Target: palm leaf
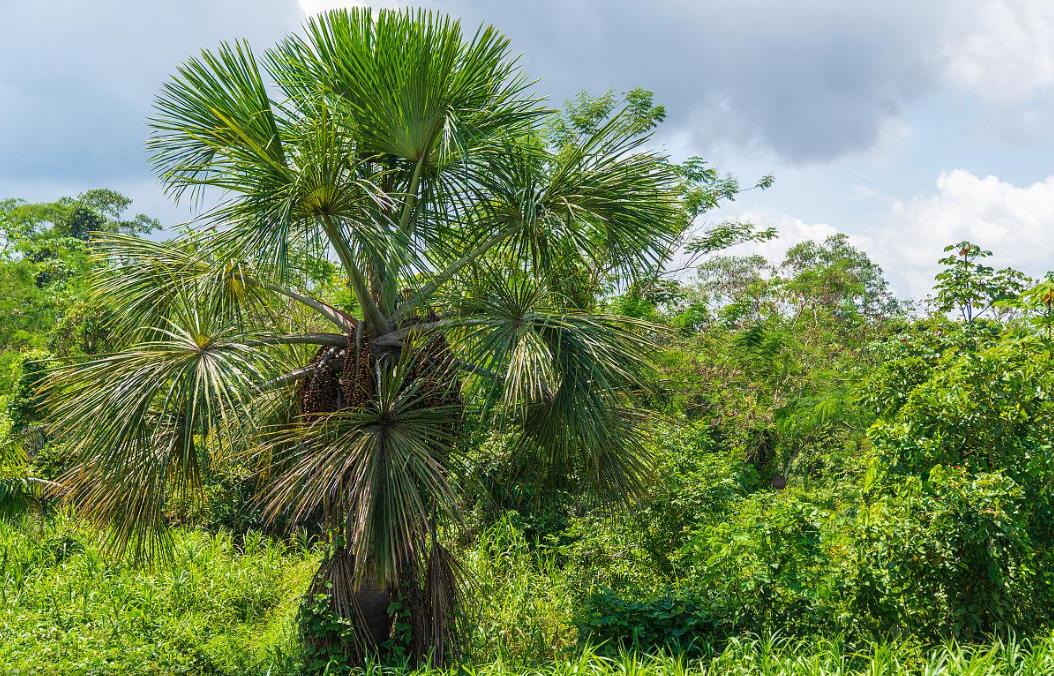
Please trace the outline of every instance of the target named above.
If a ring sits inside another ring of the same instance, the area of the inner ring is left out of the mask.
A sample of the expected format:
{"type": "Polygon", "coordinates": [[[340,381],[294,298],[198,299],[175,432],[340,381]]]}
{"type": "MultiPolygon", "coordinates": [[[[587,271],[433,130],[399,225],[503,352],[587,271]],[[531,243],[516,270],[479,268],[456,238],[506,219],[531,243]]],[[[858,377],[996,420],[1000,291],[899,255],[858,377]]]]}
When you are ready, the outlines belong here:
{"type": "MultiPolygon", "coordinates": [[[[246,431],[244,414],[250,397],[272,374],[273,362],[259,347],[240,340],[232,329],[215,328],[204,316],[185,310],[166,326],[155,329],[158,338],[117,353],[99,356],[54,369],[42,387],[51,412],[50,433],[65,442],[80,462],[63,481],[65,494],[85,511],[114,527],[114,546],[121,551],[130,546],[136,558],[145,558],[164,549],[164,507],[172,493],[192,494],[200,487],[201,475],[208,456],[200,446],[212,431],[246,431]]],[[[214,442],[221,445],[227,441],[221,437],[214,442]]]]}
{"type": "Polygon", "coordinates": [[[531,124],[539,112],[533,101],[523,96],[527,83],[508,53],[508,40],[491,28],[482,28],[469,42],[464,40],[459,23],[445,16],[426,12],[374,12],[363,8],[326,12],[307,21],[304,37],[290,36],[268,55],[274,77],[293,100],[325,92],[338,98],[348,109],[362,139],[364,155],[389,155],[416,163],[423,160],[439,163],[497,131],[507,133],[531,124]]]}
{"type": "Polygon", "coordinates": [[[380,371],[376,396],[361,407],[317,415],[269,431],[253,454],[281,460],[271,471],[272,479],[260,498],[269,517],[288,516],[293,523],[321,509],[328,514],[329,525],[340,529],[353,559],[360,562],[359,580],[369,576],[383,586],[397,581],[401,562],[416,559],[415,551],[435,513],[451,517],[455,512],[455,497],[449,482],[450,465],[460,407],[434,403],[434,394],[425,390],[423,380],[409,377],[414,372],[412,359],[404,359],[398,366],[380,371]]]}
{"type": "Polygon", "coordinates": [[[654,348],[650,336],[655,328],[645,323],[624,318],[566,311],[536,281],[522,276],[510,278],[493,272],[482,276],[474,292],[458,301],[457,310],[464,319],[451,331],[452,347],[459,358],[481,372],[499,374],[498,379],[477,378],[487,415],[518,432],[523,480],[533,475],[550,483],[574,483],[575,472],[585,485],[611,495],[628,496],[638,492],[647,476],[649,464],[639,433],[640,416],[632,411],[626,399],[629,393],[645,388],[652,366],[646,357],[654,348]]]}

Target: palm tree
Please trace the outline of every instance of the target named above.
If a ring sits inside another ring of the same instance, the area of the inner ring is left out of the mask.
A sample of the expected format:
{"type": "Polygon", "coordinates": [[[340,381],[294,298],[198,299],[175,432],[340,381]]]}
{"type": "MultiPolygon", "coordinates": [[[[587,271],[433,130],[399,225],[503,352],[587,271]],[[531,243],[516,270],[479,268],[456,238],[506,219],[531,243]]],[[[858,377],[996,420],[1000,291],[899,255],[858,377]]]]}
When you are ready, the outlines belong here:
{"type": "Polygon", "coordinates": [[[149,143],[155,169],[170,195],[203,204],[199,226],[165,243],[118,235],[103,236],[95,247],[106,264],[94,284],[100,301],[116,309],[113,329],[121,349],[56,368],[46,385],[54,435],[70,445],[78,462],[64,480],[64,495],[85,514],[110,524],[114,547],[143,559],[167,551],[166,512],[176,496],[194,496],[211,467],[238,457],[260,467],[260,504],[270,519],[312,527],[330,544],[304,608],[329,612],[350,630],[306,635],[311,647],[344,649],[349,660],[359,659],[389,637],[387,602],[396,597],[411,611],[413,655],[443,662],[453,656],[460,579],[456,560],[443,545],[440,529],[457,522],[457,493],[466,415],[514,437],[519,476],[575,486],[600,497],[623,499],[639,491],[649,468],[630,399],[645,384],[649,327],[595,311],[600,294],[655,272],[692,216],[684,205],[684,174],[663,156],[645,148],[649,130],[626,104],[554,148],[543,132],[553,113],[540,106],[501,34],[486,26],[467,38],[456,21],[432,13],[356,10],[321,14],[259,58],[241,41],[188,60],[158,95],[149,143]],[[327,264],[335,271],[336,289],[325,285],[327,264]]]}

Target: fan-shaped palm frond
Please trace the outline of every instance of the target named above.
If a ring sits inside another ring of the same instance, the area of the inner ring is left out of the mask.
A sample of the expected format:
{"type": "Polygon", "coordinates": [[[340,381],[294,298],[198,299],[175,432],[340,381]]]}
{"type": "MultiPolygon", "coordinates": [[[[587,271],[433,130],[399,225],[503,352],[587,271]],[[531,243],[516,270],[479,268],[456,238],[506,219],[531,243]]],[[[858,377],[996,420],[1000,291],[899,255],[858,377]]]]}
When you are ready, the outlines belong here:
{"type": "Polygon", "coordinates": [[[43,386],[53,416],[51,427],[54,435],[66,441],[81,462],[62,482],[65,490],[86,511],[114,525],[118,550],[130,543],[137,558],[149,554],[162,540],[164,506],[172,492],[190,492],[199,487],[202,468],[208,459],[200,447],[200,440],[216,429],[239,429],[249,398],[271,374],[269,358],[260,348],[238,339],[235,331],[210,325],[209,320],[189,310],[179,313],[166,327],[154,329],[159,337],[114,354],[100,356],[54,369],[43,386]]]}
{"type": "Polygon", "coordinates": [[[169,190],[178,197],[187,189],[211,186],[240,193],[249,192],[260,182],[285,183],[291,176],[279,131],[283,123],[280,111],[272,104],[256,58],[246,42],[223,44],[215,52],[202,51],[200,57],[189,59],[179,70],[179,75],[164,85],[155,105],[157,112],[151,120],[153,133],[148,145],[154,152],[154,164],[169,190]]]}
{"type": "Polygon", "coordinates": [[[474,291],[458,301],[459,314],[466,318],[452,331],[454,352],[465,362],[499,377],[480,379],[485,409],[520,434],[523,466],[543,480],[565,484],[575,479],[566,470],[578,467],[584,484],[609,497],[619,498],[634,495],[644,483],[650,465],[639,438],[638,419],[628,405],[627,394],[643,389],[653,367],[646,358],[653,346],[649,334],[655,329],[646,323],[615,317],[565,310],[539,283],[524,276],[505,278],[495,272],[479,275],[474,291]]]}
{"type": "Polygon", "coordinates": [[[262,501],[271,516],[286,515],[296,521],[320,509],[326,512],[342,532],[352,557],[361,562],[357,575],[375,578],[381,585],[396,584],[400,562],[413,558],[435,515],[454,515],[455,500],[449,481],[450,464],[461,407],[436,402],[436,394],[420,379],[412,379],[415,363],[411,357],[393,368],[379,370],[376,395],[360,408],[316,415],[266,433],[254,454],[280,459],[262,501]]]}
{"type": "Polygon", "coordinates": [[[291,100],[305,100],[322,93],[331,95],[347,107],[359,133],[365,155],[389,155],[416,163],[440,164],[474,146],[477,139],[526,130],[540,113],[532,100],[524,95],[527,83],[508,51],[508,40],[489,27],[480,30],[466,42],[457,20],[426,12],[372,12],[365,8],[329,12],[309,20],[303,37],[291,36],[268,54],[273,74],[291,100]]]}
{"type": "Polygon", "coordinates": [[[211,242],[192,237],[181,238],[161,243],[123,235],[109,235],[98,238],[94,253],[102,264],[93,281],[93,293],[101,304],[119,304],[119,312],[115,312],[110,323],[119,343],[154,337],[153,331],[179,313],[188,310],[208,315],[215,325],[237,327],[243,334],[263,329],[307,332],[318,329],[318,320],[322,319],[343,331],[354,330],[354,321],[332,306],[274,281],[275,275],[239,258],[221,257],[211,242]]]}
{"type": "Polygon", "coordinates": [[[488,257],[566,283],[567,276],[590,275],[595,287],[605,275],[630,276],[656,270],[666,259],[685,223],[674,189],[679,174],[663,156],[641,149],[648,136],[620,136],[625,126],[621,113],[586,139],[583,145],[552,154],[535,142],[506,138],[500,141],[500,162],[487,163],[486,195],[464,219],[473,225],[458,233],[447,230],[445,234],[460,243],[461,247],[438,247],[430,252],[436,272],[427,274],[419,292],[404,304],[404,309],[423,303],[459,273],[477,273],[470,265],[488,257]]]}
{"type": "Polygon", "coordinates": [[[685,225],[674,187],[678,179],[677,170],[666,158],[644,147],[650,136],[626,134],[628,110],[624,108],[579,145],[566,147],[554,157],[545,196],[549,209],[563,216],[563,238],[575,257],[586,263],[590,268],[632,274],[657,267],[685,225]]]}

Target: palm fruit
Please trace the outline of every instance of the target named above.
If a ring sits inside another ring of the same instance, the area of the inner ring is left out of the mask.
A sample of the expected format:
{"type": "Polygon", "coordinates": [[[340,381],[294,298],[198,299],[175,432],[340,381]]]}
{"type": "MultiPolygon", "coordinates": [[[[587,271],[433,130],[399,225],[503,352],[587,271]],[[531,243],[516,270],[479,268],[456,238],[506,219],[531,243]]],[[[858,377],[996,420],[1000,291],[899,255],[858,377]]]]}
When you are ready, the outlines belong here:
{"type": "Polygon", "coordinates": [[[323,346],[316,353],[310,364],[314,370],[301,386],[299,395],[300,399],[301,413],[312,414],[336,411],[342,407],[343,396],[338,383],[339,372],[346,350],[342,348],[323,346]]]}
{"type": "Polygon", "coordinates": [[[363,405],[371,399],[375,391],[374,359],[368,337],[361,331],[356,331],[356,335],[349,336],[348,345],[339,382],[343,400],[343,408],[355,408],[363,405]]]}
{"type": "MultiPolygon", "coordinates": [[[[369,337],[360,329],[349,335],[347,347],[324,346],[319,348],[309,364],[314,369],[301,386],[299,395],[302,414],[314,414],[361,407],[371,400],[376,391],[377,375],[375,371],[376,359],[369,337]]],[[[416,382],[423,407],[462,406],[459,382],[447,341],[441,334],[421,341],[409,342],[401,349],[410,355],[406,386],[416,382]]]]}

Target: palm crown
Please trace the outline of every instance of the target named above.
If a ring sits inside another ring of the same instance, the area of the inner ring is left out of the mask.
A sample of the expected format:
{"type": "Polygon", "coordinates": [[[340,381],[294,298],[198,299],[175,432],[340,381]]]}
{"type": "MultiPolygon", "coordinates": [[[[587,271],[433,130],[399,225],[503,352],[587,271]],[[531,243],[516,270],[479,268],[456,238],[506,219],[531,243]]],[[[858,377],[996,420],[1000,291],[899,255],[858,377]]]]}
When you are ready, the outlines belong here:
{"type": "Polygon", "coordinates": [[[426,13],[357,10],[326,13],[258,58],[245,43],[228,44],[186,62],[158,96],[149,144],[156,170],[170,194],[208,204],[197,229],[162,243],[114,235],[97,246],[107,263],[95,286],[100,298],[116,309],[114,327],[124,349],[56,369],[47,386],[57,432],[77,452],[77,467],[64,482],[66,493],[83,510],[112,524],[115,545],[145,557],[165,547],[165,510],[175,495],[193,495],[209,466],[232,457],[249,458],[260,467],[260,503],[271,517],[317,526],[333,544],[316,581],[339,614],[352,618],[364,586],[416,599],[415,645],[441,657],[453,635],[456,565],[437,537],[437,526],[456,514],[455,478],[465,411],[513,436],[520,464],[544,480],[575,483],[606,496],[631,495],[648,470],[629,400],[647,369],[647,327],[594,311],[598,293],[656,270],[687,223],[678,168],[644,146],[649,131],[625,107],[554,146],[541,131],[552,114],[539,105],[502,36],[489,27],[465,37],[456,21],[426,13]],[[347,295],[343,304],[311,274],[332,254],[347,295]]]}

